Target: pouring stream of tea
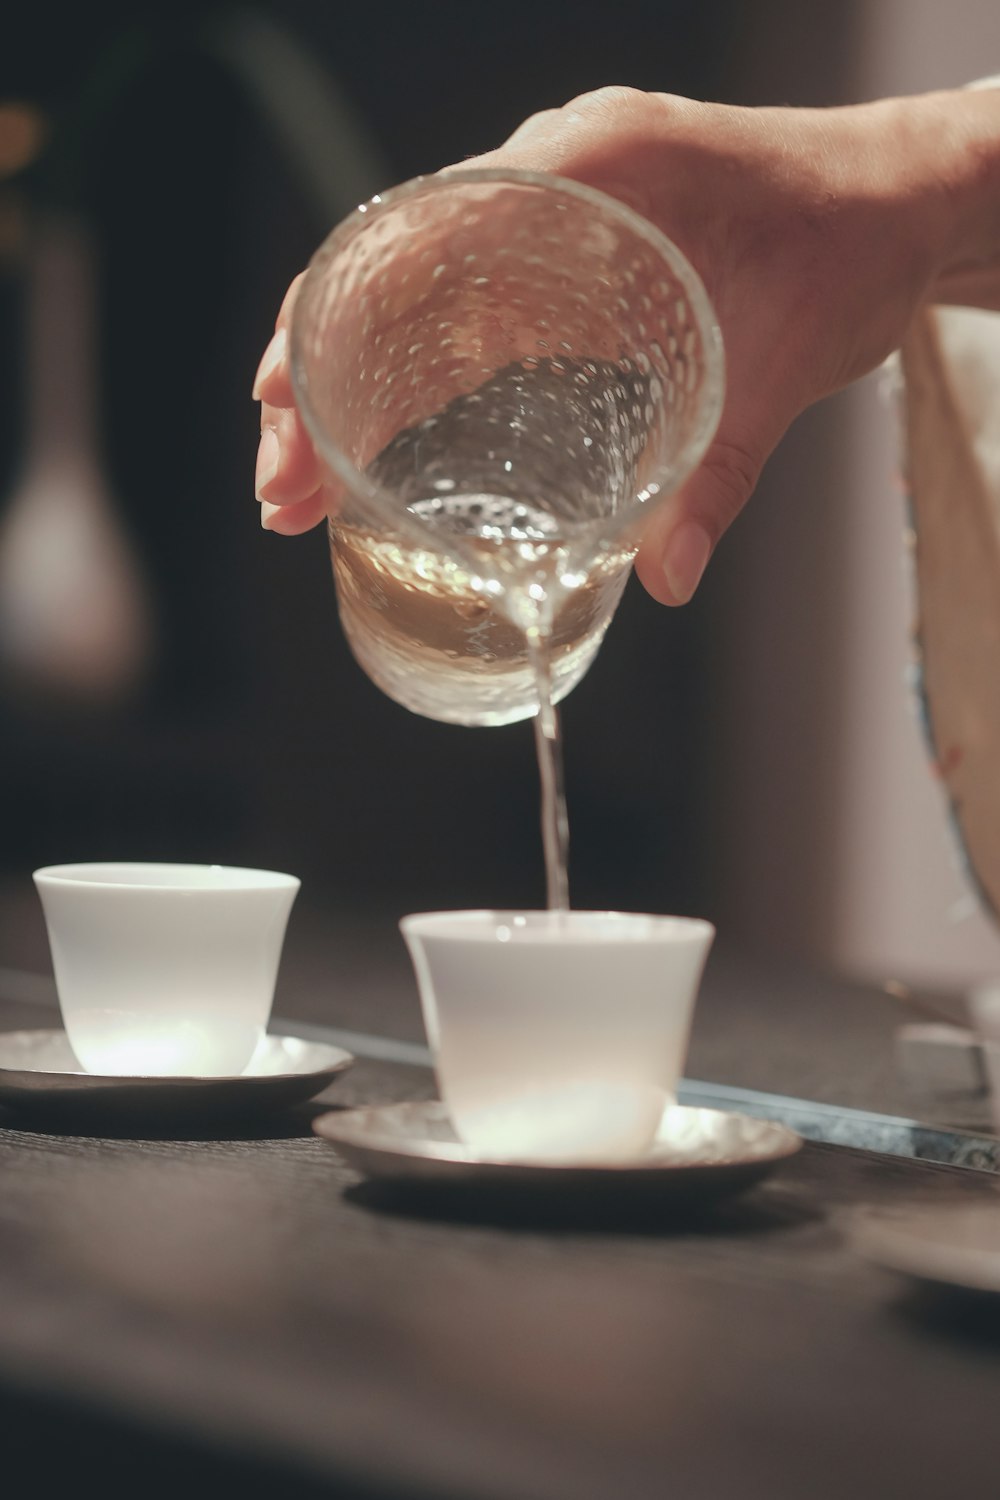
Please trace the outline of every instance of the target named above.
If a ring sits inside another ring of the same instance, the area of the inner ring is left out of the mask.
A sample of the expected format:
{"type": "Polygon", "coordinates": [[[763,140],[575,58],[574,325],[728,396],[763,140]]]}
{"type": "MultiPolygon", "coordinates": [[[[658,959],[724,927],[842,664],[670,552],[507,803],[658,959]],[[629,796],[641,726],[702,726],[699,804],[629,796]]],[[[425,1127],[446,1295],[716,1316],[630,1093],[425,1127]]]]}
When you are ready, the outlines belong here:
{"type": "Polygon", "coordinates": [[[552,699],[549,640],[537,625],[526,631],[529,658],[535,675],[538,691],[538,710],[533,720],[536,752],[539,770],[541,798],[541,826],[546,876],[546,896],[548,909],[558,912],[569,910],[568,863],[569,831],[559,713],[552,699]]]}
{"type": "Polygon", "coordinates": [[[366,470],[370,478],[419,522],[427,541],[338,518],[334,530],[333,559],[341,618],[361,665],[385,691],[412,710],[456,724],[502,724],[534,713],[548,908],[568,910],[568,824],[557,704],[592,662],[629,574],[637,544],[605,529],[610,518],[638,491],[637,467],[653,418],[654,377],[628,361],[582,360],[564,357],[507,364],[472,391],[460,391],[443,409],[397,433],[366,470]]]}

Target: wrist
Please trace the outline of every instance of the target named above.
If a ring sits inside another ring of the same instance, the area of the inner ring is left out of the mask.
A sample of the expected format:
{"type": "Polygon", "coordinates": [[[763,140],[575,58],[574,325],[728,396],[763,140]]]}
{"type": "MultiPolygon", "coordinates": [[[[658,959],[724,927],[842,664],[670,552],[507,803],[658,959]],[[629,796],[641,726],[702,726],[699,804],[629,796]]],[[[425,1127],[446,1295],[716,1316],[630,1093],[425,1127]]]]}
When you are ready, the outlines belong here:
{"type": "Polygon", "coordinates": [[[933,277],[937,287],[952,278],[977,277],[983,280],[1000,277],[1000,88],[975,88],[926,95],[887,102],[896,115],[897,149],[910,166],[906,174],[917,220],[916,232],[924,235],[930,249],[933,277]]]}

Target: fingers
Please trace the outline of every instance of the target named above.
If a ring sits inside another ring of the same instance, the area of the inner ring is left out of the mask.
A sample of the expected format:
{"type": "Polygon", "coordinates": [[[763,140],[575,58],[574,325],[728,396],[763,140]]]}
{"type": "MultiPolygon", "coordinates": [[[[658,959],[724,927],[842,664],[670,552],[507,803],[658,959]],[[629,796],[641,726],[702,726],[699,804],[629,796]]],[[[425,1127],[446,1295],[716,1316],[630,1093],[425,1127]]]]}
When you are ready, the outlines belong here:
{"type": "Polygon", "coordinates": [[[275,332],[265,350],[256,373],[252,393],[253,400],[263,400],[276,407],[291,407],[294,403],[288,359],[288,337],[296,300],[306,273],[301,271],[292,281],[284,297],[275,325],[275,332]]]}
{"type": "Polygon", "coordinates": [[[284,298],[276,322],[275,332],[265,350],[254,379],[253,398],[261,402],[261,435],[255,470],[255,493],[260,505],[261,527],[287,536],[298,535],[312,528],[337,507],[334,487],[323,483],[322,473],[311,441],[296,410],[288,360],[288,333],[296,300],[305,272],[294,278],[284,298]]]}
{"type": "Polygon", "coordinates": [[[265,401],[275,407],[290,407],[294,400],[288,358],[288,338],[286,328],[282,327],[276,330],[265,350],[256,373],[252,390],[252,399],[265,401]]]}
{"type": "Polygon", "coordinates": [[[326,489],[320,488],[304,500],[293,505],[277,505],[262,500],[260,510],[262,528],[286,536],[299,535],[320,523],[333,506],[326,489]]]}
{"type": "Polygon", "coordinates": [[[293,409],[278,409],[266,403],[261,408],[262,427],[255,474],[255,493],[258,500],[280,505],[294,505],[308,498],[322,483],[322,475],[314,448],[297,412],[293,409]]]}
{"type": "Polygon", "coordinates": [[[697,472],[658,514],[654,515],[644,535],[634,567],[641,582],[654,599],[666,605],[683,605],[693,597],[716,544],[751,496],[766,454],[757,455],[748,448],[716,439],[697,472]]]}

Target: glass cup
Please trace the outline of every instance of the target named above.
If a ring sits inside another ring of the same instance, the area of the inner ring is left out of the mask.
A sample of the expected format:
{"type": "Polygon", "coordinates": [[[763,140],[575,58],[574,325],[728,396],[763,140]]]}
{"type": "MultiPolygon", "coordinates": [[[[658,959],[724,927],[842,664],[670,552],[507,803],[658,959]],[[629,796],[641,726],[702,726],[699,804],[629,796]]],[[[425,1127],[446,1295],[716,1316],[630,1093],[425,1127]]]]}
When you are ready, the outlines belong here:
{"type": "Polygon", "coordinates": [[[460,911],[407,916],[400,923],[414,966],[440,1090],[459,1138],[479,1155],[502,1159],[602,1162],[635,1158],[653,1142],[665,1108],[673,1104],[685,1057],[695,998],[714,933],[711,923],[697,919],[604,912],[548,912],[460,911]]]}
{"type": "Polygon", "coordinates": [[[212,865],[117,863],[56,865],[35,871],[34,878],[44,910],[62,1016],[70,1045],[85,1071],[114,1076],[237,1076],[245,1070],[266,1030],[288,915],[301,882],[287,874],[212,865]]]}
{"type": "Polygon", "coordinates": [[[724,385],[722,346],[712,308],[696,273],[665,235],[622,203],[578,183],[521,171],[468,170],[415,179],[363,205],[333,232],[313,259],[297,300],[290,338],[295,399],[326,470],[332,509],[329,531],[341,622],[356,659],[378,686],[404,706],[432,718],[469,725],[500,725],[536,714],[540,694],[525,632],[535,626],[547,637],[554,702],[571,690],[592,662],[618,602],[649,510],[682,484],[701,459],[719,421],[724,385]]]}

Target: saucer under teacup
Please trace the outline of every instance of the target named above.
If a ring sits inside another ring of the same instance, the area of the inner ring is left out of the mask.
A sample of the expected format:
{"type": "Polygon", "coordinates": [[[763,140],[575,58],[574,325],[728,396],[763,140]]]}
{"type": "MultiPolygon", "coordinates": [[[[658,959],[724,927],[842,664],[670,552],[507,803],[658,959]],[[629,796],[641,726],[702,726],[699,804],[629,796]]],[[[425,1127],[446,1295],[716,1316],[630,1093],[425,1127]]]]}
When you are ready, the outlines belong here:
{"type": "Polygon", "coordinates": [[[617,1162],[518,1160],[479,1156],[458,1139],[443,1102],[423,1101],[328,1112],[313,1120],[313,1130],[365,1176],[400,1185],[502,1187],[520,1190],[613,1191],[653,1190],[659,1196],[672,1194],[720,1196],[745,1189],[801,1148],[801,1138],[781,1124],[735,1113],[675,1106],[666,1110],[655,1142],[638,1156],[617,1162]]]}
{"type": "Polygon", "coordinates": [[[309,1100],[324,1091],[338,1074],[350,1067],[355,1058],[347,1051],[333,1045],[280,1034],[268,1034],[262,1040],[245,1072],[235,1076],[109,1076],[83,1071],[63,1029],[0,1032],[0,1105],[17,1111],[80,1118],[90,1115],[155,1113],[158,1117],[232,1113],[283,1107],[309,1100]]]}

